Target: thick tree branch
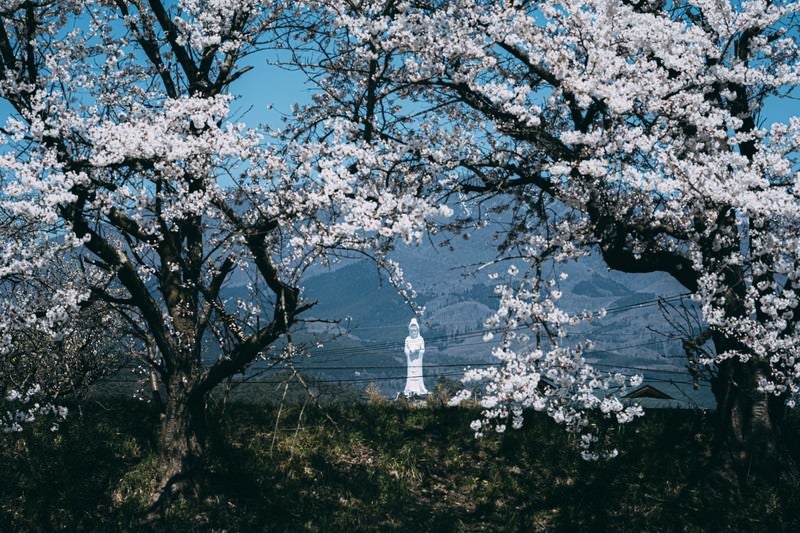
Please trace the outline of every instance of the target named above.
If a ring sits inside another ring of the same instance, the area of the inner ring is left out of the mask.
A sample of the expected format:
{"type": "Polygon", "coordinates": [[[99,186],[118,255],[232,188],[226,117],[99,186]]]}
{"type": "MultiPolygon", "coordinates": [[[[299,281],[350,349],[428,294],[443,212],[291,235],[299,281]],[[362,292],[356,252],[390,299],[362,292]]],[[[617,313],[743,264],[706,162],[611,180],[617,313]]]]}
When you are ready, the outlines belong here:
{"type": "Polygon", "coordinates": [[[116,0],[116,4],[124,16],[129,27],[147,57],[153,65],[162,81],[165,91],[170,98],[178,98],[178,91],[170,75],[168,68],[164,65],[159,48],[160,48],[155,32],[146,13],[144,12],[141,0],[133,0],[140,15],[137,18],[131,15],[127,5],[127,0],[116,0]],[[137,22],[143,26],[141,32],[137,25],[137,22]]]}
{"type": "Polygon", "coordinates": [[[155,16],[166,36],[168,42],[175,56],[188,78],[190,87],[195,85],[198,81],[197,76],[198,71],[196,66],[185,47],[178,43],[178,33],[177,28],[171,19],[162,2],[158,0],[147,0],[155,16]]]}

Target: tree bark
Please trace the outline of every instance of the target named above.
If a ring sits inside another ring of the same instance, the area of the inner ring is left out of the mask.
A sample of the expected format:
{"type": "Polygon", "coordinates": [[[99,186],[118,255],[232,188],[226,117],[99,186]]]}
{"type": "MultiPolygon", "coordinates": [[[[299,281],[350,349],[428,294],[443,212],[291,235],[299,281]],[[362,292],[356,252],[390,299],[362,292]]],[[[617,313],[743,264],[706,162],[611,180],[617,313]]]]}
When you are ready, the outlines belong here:
{"type": "Polygon", "coordinates": [[[206,430],[206,395],[197,392],[192,382],[186,374],[176,375],[167,388],[164,416],[161,424],[159,442],[159,474],[158,481],[151,496],[150,514],[154,516],[161,514],[166,505],[176,496],[181,495],[196,497],[200,495],[203,483],[202,457],[205,450],[206,430]]]}
{"type": "MultiPolygon", "coordinates": [[[[778,480],[781,471],[780,456],[780,428],[784,413],[783,398],[758,391],[758,382],[769,374],[765,363],[754,361],[741,362],[737,359],[729,359],[718,364],[719,374],[711,380],[712,390],[717,402],[716,425],[713,440],[712,461],[721,475],[741,488],[764,483],[771,484],[778,480]]],[[[725,338],[714,338],[718,354],[724,352],[730,343],[725,338]]]]}
{"type": "MultiPolygon", "coordinates": [[[[758,391],[759,380],[769,376],[769,364],[752,359],[744,363],[735,357],[718,363],[718,373],[711,383],[716,402],[716,422],[712,439],[712,469],[714,474],[730,487],[739,490],[762,482],[771,484],[778,480],[781,471],[780,458],[780,430],[784,409],[783,398],[758,391]]],[[[698,291],[697,275],[681,256],[670,257],[666,254],[651,254],[644,258],[635,257],[622,240],[624,224],[604,219],[601,212],[589,210],[598,227],[596,233],[603,238],[602,253],[609,267],[625,272],[665,271],[671,275],[690,291],[698,291]]],[[[726,315],[731,316],[744,316],[744,274],[740,268],[724,268],[726,285],[730,288],[726,296],[726,315]]],[[[733,350],[747,353],[747,349],[732,338],[717,332],[712,335],[716,353],[721,354],[733,350]]],[[[728,227],[736,227],[731,211],[721,213],[728,227]]]]}

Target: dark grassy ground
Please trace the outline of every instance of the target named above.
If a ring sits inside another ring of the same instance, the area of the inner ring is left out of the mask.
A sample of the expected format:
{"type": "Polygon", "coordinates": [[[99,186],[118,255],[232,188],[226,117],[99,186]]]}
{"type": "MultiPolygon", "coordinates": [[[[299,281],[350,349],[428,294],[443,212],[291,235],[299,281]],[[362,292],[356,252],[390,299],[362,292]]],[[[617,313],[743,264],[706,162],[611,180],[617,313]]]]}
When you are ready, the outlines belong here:
{"type": "MultiPolygon", "coordinates": [[[[467,427],[475,411],[433,406],[417,409],[401,403],[335,405],[328,410],[337,428],[319,410],[307,408],[299,419],[299,408],[284,409],[276,431],[275,408],[242,404],[228,406],[214,432],[207,459],[209,487],[201,501],[179,501],[155,529],[169,531],[568,531],[800,531],[800,493],[797,471],[788,465],[781,483],[740,494],[716,488],[704,468],[708,419],[700,412],[654,411],[620,436],[621,456],[611,462],[587,463],[579,459],[569,438],[545,418],[532,416],[522,430],[476,441],[467,427]]],[[[0,531],[133,531],[147,529],[137,524],[155,465],[153,425],[156,417],[144,403],[120,400],[84,404],[56,434],[46,426],[0,437],[0,531]]]]}

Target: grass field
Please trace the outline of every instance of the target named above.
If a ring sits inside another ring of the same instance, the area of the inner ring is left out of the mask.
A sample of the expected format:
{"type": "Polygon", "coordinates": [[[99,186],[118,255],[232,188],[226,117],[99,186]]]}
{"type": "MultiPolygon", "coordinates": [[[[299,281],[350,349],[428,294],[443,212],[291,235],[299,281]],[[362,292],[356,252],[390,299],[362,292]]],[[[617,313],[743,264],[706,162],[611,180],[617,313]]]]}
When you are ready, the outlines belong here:
{"type": "MultiPolygon", "coordinates": [[[[692,411],[654,411],[620,435],[621,457],[608,462],[588,463],[579,459],[569,438],[544,417],[530,416],[524,429],[475,441],[468,426],[476,411],[431,404],[418,408],[399,401],[333,405],[324,413],[316,408],[285,407],[277,421],[275,407],[240,404],[228,405],[213,428],[206,462],[209,484],[202,500],[183,500],[170,507],[167,519],[154,528],[166,531],[606,531],[800,531],[800,476],[789,464],[778,486],[753,487],[744,494],[718,488],[705,470],[708,416],[692,411]]],[[[146,531],[138,522],[156,463],[154,450],[156,414],[141,402],[114,399],[77,406],[59,432],[50,432],[48,424],[30,428],[23,434],[2,436],[0,443],[0,531],[146,531]]]]}

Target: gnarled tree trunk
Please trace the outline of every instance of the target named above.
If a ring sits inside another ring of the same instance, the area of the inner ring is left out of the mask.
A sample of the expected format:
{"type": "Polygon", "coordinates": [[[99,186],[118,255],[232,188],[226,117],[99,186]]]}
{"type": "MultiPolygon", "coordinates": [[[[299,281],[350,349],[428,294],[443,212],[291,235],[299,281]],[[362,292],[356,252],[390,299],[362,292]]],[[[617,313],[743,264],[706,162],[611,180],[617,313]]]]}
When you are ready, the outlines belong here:
{"type": "Polygon", "coordinates": [[[716,425],[713,443],[713,462],[719,474],[742,489],[752,484],[776,482],[780,474],[780,428],[784,412],[783,399],[758,390],[759,381],[767,375],[763,364],[751,360],[745,363],[735,360],[728,360],[719,364],[719,373],[712,381],[712,390],[717,401],[716,425]]]}
{"type": "Polygon", "coordinates": [[[163,508],[176,495],[184,494],[195,497],[199,495],[204,482],[203,478],[202,457],[205,449],[206,431],[206,395],[198,392],[192,380],[185,374],[177,374],[168,385],[164,413],[160,429],[159,444],[159,478],[151,496],[151,512],[160,513],[163,508]]]}

